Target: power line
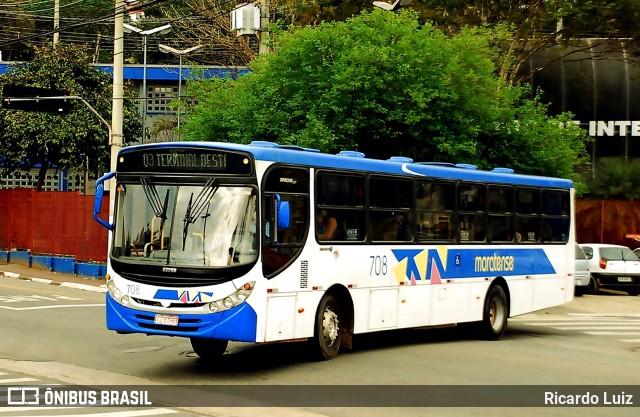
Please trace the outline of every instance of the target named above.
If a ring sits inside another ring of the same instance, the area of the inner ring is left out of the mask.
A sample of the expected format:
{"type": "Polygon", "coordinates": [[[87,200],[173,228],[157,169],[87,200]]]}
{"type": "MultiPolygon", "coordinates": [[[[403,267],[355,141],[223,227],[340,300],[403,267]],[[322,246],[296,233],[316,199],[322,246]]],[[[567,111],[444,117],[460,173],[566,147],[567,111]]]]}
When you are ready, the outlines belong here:
{"type": "MultiPolygon", "coordinates": [[[[25,37],[0,43],[0,49],[5,48],[10,45],[27,41],[50,35],[56,32],[62,33],[69,30],[77,27],[100,23],[114,20],[116,15],[125,13],[125,10],[123,6],[122,10],[114,10],[108,14],[88,21],[81,21],[64,26],[57,29],[46,30],[40,33],[29,35],[25,37]]],[[[169,0],[152,0],[141,5],[141,7],[147,7],[165,2],[169,0]]]]}

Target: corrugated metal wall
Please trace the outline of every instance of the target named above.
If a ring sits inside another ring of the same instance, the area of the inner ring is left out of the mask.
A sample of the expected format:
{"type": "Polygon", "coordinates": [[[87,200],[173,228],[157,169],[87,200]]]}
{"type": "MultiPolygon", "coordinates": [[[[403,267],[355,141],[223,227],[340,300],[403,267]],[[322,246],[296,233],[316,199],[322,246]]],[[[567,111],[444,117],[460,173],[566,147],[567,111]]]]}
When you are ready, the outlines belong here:
{"type": "Polygon", "coordinates": [[[604,200],[576,200],[576,238],[578,243],[600,243],[619,244],[633,248],[640,247],[640,242],[626,237],[627,234],[640,234],[640,202],[634,201],[604,200]]]}
{"type": "MultiPolygon", "coordinates": [[[[28,249],[34,254],[44,254],[73,256],[80,261],[106,261],[108,232],[94,221],[92,217],[94,197],[82,195],[77,192],[59,192],[45,191],[39,192],[32,189],[0,189],[0,249],[28,249]]],[[[108,213],[108,198],[104,198],[102,213],[108,213]]]]}

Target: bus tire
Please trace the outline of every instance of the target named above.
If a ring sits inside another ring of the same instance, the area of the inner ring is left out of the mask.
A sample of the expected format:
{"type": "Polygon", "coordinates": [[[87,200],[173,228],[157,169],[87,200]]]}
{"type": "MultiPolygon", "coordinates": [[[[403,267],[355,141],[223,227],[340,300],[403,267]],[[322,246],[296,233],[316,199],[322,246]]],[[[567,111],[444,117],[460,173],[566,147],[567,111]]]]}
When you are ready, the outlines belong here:
{"type": "Polygon", "coordinates": [[[338,355],[341,343],[342,335],[340,329],[340,324],[341,314],[340,307],[335,297],[331,294],[326,294],[322,299],[318,307],[315,324],[314,336],[312,340],[312,352],[315,357],[320,360],[329,360],[334,358],[338,355]]]}
{"type": "Polygon", "coordinates": [[[200,358],[206,361],[216,360],[220,358],[225,352],[228,344],[227,340],[212,339],[200,338],[190,338],[191,344],[194,351],[200,358]]]}
{"type": "Polygon", "coordinates": [[[507,327],[508,315],[508,306],[506,296],[503,288],[499,285],[494,285],[489,289],[484,305],[482,321],[478,323],[479,336],[486,340],[497,340],[502,337],[507,327]]]}

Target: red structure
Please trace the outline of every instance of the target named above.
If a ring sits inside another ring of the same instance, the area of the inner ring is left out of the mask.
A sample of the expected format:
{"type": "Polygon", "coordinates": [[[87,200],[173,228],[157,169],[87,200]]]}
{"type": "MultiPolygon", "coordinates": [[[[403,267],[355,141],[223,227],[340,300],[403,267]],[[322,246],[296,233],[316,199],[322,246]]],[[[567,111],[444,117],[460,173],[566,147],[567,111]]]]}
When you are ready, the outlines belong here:
{"type": "Polygon", "coordinates": [[[576,238],[578,243],[602,243],[617,244],[631,247],[632,250],[640,246],[639,242],[632,238],[627,237],[627,235],[640,234],[640,201],[605,200],[576,200],[576,238]]]}
{"type": "MultiPolygon", "coordinates": [[[[79,261],[106,262],[107,254],[108,232],[92,218],[94,200],[93,196],[82,195],[77,192],[68,192],[36,191],[32,189],[0,189],[0,250],[25,249],[34,254],[73,256],[79,261]]],[[[108,213],[109,198],[105,198],[103,202],[102,213],[108,213]]]]}

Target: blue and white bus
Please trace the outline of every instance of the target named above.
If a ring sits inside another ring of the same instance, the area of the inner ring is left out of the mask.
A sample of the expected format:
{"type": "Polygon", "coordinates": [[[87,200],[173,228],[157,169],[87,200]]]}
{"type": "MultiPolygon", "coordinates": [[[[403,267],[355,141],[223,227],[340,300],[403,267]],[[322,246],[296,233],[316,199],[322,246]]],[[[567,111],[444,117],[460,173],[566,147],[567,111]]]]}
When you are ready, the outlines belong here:
{"type": "Polygon", "coordinates": [[[319,359],[334,359],[341,347],[350,348],[355,334],[393,329],[456,324],[485,339],[500,339],[510,317],[570,302],[574,292],[574,187],[570,180],[517,174],[503,167],[486,172],[469,165],[418,163],[402,156],[379,161],[350,150],[333,156],[313,150],[258,141],[249,145],[203,142],[145,144],[124,148],[118,153],[116,170],[98,179],[94,218],[110,230],[107,285],[107,328],[118,332],[188,337],[197,355],[210,361],[225,353],[229,341],[264,343],[306,339],[319,359]],[[105,182],[114,177],[114,210],[109,222],[99,217],[105,182]],[[320,226],[315,219],[330,219],[332,234],[319,240],[320,226]]]}

